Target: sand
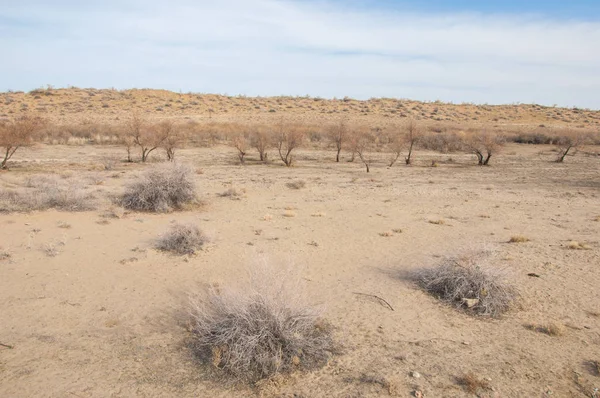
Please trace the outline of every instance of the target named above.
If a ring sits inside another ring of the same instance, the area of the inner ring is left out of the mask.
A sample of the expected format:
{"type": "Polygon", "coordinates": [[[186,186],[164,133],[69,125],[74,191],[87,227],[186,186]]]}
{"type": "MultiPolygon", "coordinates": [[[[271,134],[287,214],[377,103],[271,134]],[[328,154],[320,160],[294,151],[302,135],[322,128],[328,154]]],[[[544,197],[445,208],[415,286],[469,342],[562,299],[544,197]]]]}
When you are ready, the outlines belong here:
{"type": "Polygon", "coordinates": [[[74,213],[55,211],[0,214],[0,247],[10,256],[0,260],[0,343],[13,347],[0,346],[0,397],[235,397],[260,395],[278,397],[350,397],[409,396],[419,390],[426,397],[473,397],[457,380],[470,371],[492,387],[478,393],[483,397],[589,397],[600,381],[588,362],[600,359],[600,221],[600,159],[579,154],[561,164],[553,163],[550,147],[510,145],[486,167],[475,166],[473,156],[416,152],[414,166],[375,164],[368,175],[359,163],[333,162],[334,151],[301,150],[295,166],[287,169],[278,162],[263,166],[250,159],[246,166],[236,165],[234,149],[223,147],[182,149],[178,159],[197,168],[198,194],[206,204],[198,210],[165,214],[126,213],[118,218],[105,217],[111,206],[108,195],[118,194],[144,165],[118,163],[113,170],[102,170],[101,159],[124,155],[122,148],[86,146],[76,147],[39,145],[21,150],[12,170],[0,173],[0,190],[29,175],[50,172],[76,177],[89,173],[99,177],[94,187],[103,200],[96,211],[74,213]],[[257,386],[231,385],[209,379],[207,369],[195,362],[185,344],[185,296],[206,284],[232,285],[240,282],[254,258],[266,254],[272,263],[299,266],[311,301],[323,307],[325,317],[333,324],[335,336],[345,348],[323,368],[309,373],[297,373],[257,386]],[[420,290],[404,275],[413,270],[438,263],[442,257],[482,246],[495,249],[498,266],[508,271],[521,293],[520,305],[500,319],[475,318],[443,303],[420,290]],[[213,239],[206,249],[193,256],[174,256],[153,250],[153,241],[175,221],[193,221],[213,239]],[[526,327],[530,324],[558,324],[565,332],[560,336],[549,336],[526,327]],[[232,187],[246,192],[237,200],[217,195],[232,187]],[[394,311],[367,297],[356,292],[385,298],[394,311]],[[506,243],[514,235],[527,236],[529,243],[506,243]],[[285,183],[303,179],[305,188],[291,189],[285,183]],[[587,245],[587,249],[569,249],[571,240],[587,245]],[[435,158],[440,167],[428,167],[435,158]]]}

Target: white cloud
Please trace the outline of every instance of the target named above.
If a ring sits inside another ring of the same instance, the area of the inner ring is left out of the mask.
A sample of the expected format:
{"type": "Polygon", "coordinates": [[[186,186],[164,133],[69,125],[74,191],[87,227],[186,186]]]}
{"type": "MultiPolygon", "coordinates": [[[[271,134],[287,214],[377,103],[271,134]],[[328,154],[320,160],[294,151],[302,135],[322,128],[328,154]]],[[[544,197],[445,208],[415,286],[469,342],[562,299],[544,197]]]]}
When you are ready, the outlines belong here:
{"type": "Polygon", "coordinates": [[[24,0],[0,7],[0,43],[4,56],[0,66],[3,82],[0,89],[30,89],[44,85],[96,87],[153,87],[177,90],[256,95],[313,95],[364,98],[384,96],[434,100],[499,103],[528,102],[600,108],[600,51],[600,23],[510,15],[452,14],[426,14],[348,8],[330,2],[259,0],[183,1],[169,3],[150,0],[106,1],[97,3],[63,0],[50,5],[43,0],[24,0]]]}

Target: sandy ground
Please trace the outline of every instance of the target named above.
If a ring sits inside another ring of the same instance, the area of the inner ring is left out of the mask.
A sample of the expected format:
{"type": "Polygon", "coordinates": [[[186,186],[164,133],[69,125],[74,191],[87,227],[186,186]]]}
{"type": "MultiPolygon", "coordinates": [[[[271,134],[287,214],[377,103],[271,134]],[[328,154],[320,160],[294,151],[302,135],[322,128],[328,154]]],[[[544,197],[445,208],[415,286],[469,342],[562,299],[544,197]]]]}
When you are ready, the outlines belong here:
{"type": "MultiPolygon", "coordinates": [[[[0,214],[0,246],[11,254],[0,262],[0,343],[14,347],[0,346],[0,397],[233,397],[261,395],[288,397],[346,397],[409,396],[418,389],[427,397],[472,397],[456,381],[468,371],[488,380],[493,389],[479,394],[488,397],[591,397],[600,380],[588,363],[600,359],[600,221],[600,159],[578,155],[561,164],[553,163],[547,147],[509,146],[488,167],[474,166],[472,156],[417,153],[414,167],[376,165],[368,175],[358,163],[333,163],[331,151],[303,151],[294,168],[259,164],[235,165],[235,153],[228,148],[182,150],[178,157],[203,171],[197,175],[198,192],[206,204],[201,210],[158,215],[132,212],[120,218],[102,217],[111,205],[106,200],[97,211],[74,213],[53,211],[0,214]],[[258,388],[230,386],[208,380],[205,369],[196,365],[183,343],[187,333],[180,322],[186,294],[204,283],[235,284],[258,254],[266,254],[275,265],[292,262],[301,269],[311,301],[322,306],[345,350],[321,370],[296,374],[258,388]],[[439,262],[439,257],[482,246],[496,248],[498,265],[508,270],[522,294],[521,306],[499,320],[473,318],[434,299],[403,278],[402,273],[439,262]],[[194,221],[214,239],[208,249],[192,257],[175,257],[155,251],[151,242],[175,220],[194,221]],[[555,323],[565,328],[563,336],[549,336],[524,327],[529,323],[555,323]],[[247,190],[239,201],[217,195],[231,187],[247,190]],[[389,302],[394,311],[362,296],[353,293],[375,294],[389,302]],[[588,245],[590,250],[569,250],[567,244],[571,239],[588,245]],[[524,235],[532,241],[519,244],[506,243],[512,235],[524,235]],[[285,184],[298,179],[307,182],[303,189],[290,189],[285,184]],[[442,162],[439,167],[427,167],[434,158],[442,162]],[[379,233],[401,229],[387,238],[379,233]],[[59,252],[49,257],[48,247],[59,252]]],[[[123,156],[122,149],[106,147],[37,147],[21,151],[14,169],[0,174],[0,189],[20,178],[43,171],[76,175],[94,172],[103,182],[93,189],[117,194],[143,165],[117,164],[114,170],[103,171],[100,162],[113,154],[123,156]]]]}

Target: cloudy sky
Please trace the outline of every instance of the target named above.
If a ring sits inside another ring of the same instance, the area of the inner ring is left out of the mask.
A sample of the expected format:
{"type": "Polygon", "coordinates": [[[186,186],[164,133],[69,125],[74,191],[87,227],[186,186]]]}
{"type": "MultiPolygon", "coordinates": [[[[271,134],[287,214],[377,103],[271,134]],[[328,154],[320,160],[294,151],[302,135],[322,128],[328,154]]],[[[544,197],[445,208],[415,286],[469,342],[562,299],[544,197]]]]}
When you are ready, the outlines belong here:
{"type": "Polygon", "coordinates": [[[600,1],[435,0],[427,1],[375,0],[175,0],[171,2],[151,0],[0,0],[0,90],[29,90],[47,85],[107,88],[163,88],[176,91],[255,95],[304,95],[353,98],[388,97],[482,103],[535,103],[600,109],[600,1]]]}

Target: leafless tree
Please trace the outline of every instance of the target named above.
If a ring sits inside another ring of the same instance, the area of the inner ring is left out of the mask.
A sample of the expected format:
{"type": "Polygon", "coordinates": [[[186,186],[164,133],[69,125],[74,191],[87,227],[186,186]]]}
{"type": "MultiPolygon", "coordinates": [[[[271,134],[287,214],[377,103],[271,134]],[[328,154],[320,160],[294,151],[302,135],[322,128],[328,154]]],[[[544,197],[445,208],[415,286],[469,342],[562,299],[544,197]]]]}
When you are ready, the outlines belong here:
{"type": "Polygon", "coordinates": [[[255,125],[249,127],[250,135],[250,145],[258,151],[260,159],[260,161],[267,161],[268,159],[267,149],[268,149],[271,142],[271,137],[268,130],[265,126],[255,125]]]}
{"type": "Polygon", "coordinates": [[[555,142],[555,144],[558,150],[558,153],[556,161],[558,163],[562,163],[568,154],[573,151],[586,144],[588,137],[583,133],[569,129],[559,134],[555,142]]]}
{"type": "Polygon", "coordinates": [[[151,125],[137,113],[134,113],[129,121],[128,121],[126,126],[127,132],[133,139],[134,144],[140,147],[141,151],[141,158],[142,162],[146,162],[150,154],[159,147],[166,138],[165,132],[168,127],[169,126],[151,125]]]}
{"type": "Polygon", "coordinates": [[[245,164],[245,158],[249,145],[249,139],[247,133],[243,131],[237,131],[230,134],[230,145],[237,149],[238,153],[238,157],[241,164],[245,164]]]}
{"type": "Polygon", "coordinates": [[[370,167],[374,161],[373,153],[375,149],[377,142],[377,137],[369,129],[362,127],[354,127],[352,136],[353,134],[355,144],[355,148],[354,148],[360,159],[366,167],[366,172],[369,173],[370,171],[370,167]]]}
{"type": "Polygon", "coordinates": [[[493,154],[497,152],[503,143],[503,138],[486,128],[483,129],[473,130],[467,133],[464,140],[467,151],[474,153],[477,157],[478,163],[481,166],[487,166],[493,154]]]}
{"type": "Polygon", "coordinates": [[[328,127],[327,134],[330,141],[335,145],[336,151],[336,162],[340,162],[340,153],[344,144],[345,144],[348,134],[348,130],[347,123],[342,119],[338,124],[332,125],[328,127]]]}
{"type": "Polygon", "coordinates": [[[401,156],[406,146],[406,142],[402,133],[402,129],[395,125],[392,125],[386,128],[387,146],[390,152],[390,156],[388,166],[392,167],[401,156]]]}
{"type": "Polygon", "coordinates": [[[36,135],[43,126],[44,122],[41,118],[34,116],[23,116],[4,123],[0,123],[0,147],[2,147],[4,153],[0,165],[0,169],[7,169],[7,163],[19,148],[30,145],[35,141],[36,135]]]}
{"type": "Polygon", "coordinates": [[[405,127],[405,142],[408,149],[408,153],[406,157],[405,156],[405,161],[406,165],[410,165],[412,162],[412,154],[416,143],[418,143],[422,136],[422,130],[414,119],[409,119],[405,127]]]}
{"type": "Polygon", "coordinates": [[[276,147],[281,159],[288,168],[292,165],[293,161],[292,151],[302,145],[305,137],[304,132],[300,126],[285,123],[281,122],[277,127],[277,131],[274,137],[276,147]]]}

